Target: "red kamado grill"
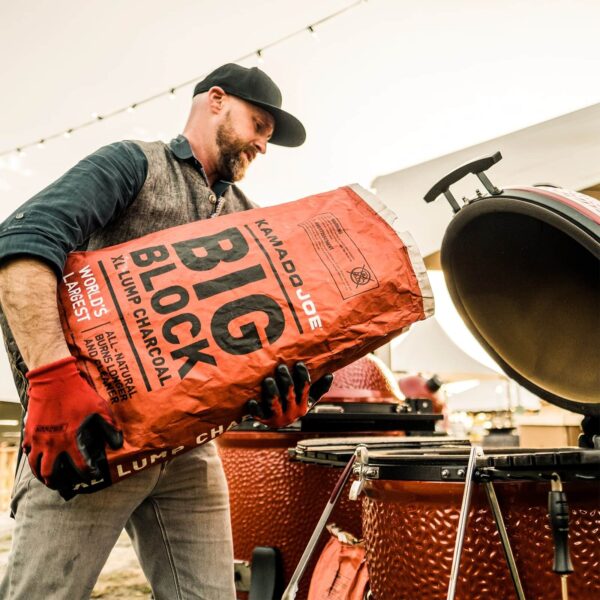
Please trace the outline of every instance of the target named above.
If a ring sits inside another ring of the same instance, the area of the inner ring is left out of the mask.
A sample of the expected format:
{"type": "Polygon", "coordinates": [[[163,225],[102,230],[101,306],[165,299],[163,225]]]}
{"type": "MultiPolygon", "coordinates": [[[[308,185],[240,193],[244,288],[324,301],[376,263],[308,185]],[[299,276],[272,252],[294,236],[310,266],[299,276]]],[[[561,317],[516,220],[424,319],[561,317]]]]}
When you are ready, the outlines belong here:
{"type": "MultiPolygon", "coordinates": [[[[442,242],[441,260],[450,294],[468,328],[509,376],[546,401],[584,416],[578,448],[482,448],[445,437],[340,437],[324,439],[318,434],[298,441],[290,464],[284,451],[279,449],[280,465],[264,469],[268,476],[254,476],[247,493],[261,506],[255,521],[287,522],[289,513],[306,522],[306,532],[291,536],[289,556],[297,560],[302,545],[317,520],[318,504],[324,507],[335,481],[353,471],[352,496],[362,509],[362,527],[370,582],[369,598],[374,600],[501,599],[588,600],[600,598],[600,297],[600,202],[585,195],[547,185],[498,189],[484,173],[501,158],[499,153],[466,163],[440,180],[425,197],[428,203],[444,193],[455,213],[442,242]],[[260,497],[261,481],[282,476],[284,467],[297,469],[294,476],[302,489],[286,497],[282,518],[275,493],[260,497]],[[459,204],[448,188],[469,174],[475,174],[488,192],[459,204]],[[302,466],[318,472],[318,484],[306,479],[302,466]]],[[[284,593],[282,599],[304,598],[311,570],[307,550],[284,593]]],[[[249,456],[246,470],[233,460],[228,471],[262,471],[249,456]]],[[[335,430],[342,402],[329,411],[328,431],[335,430]]],[[[280,596],[273,593],[255,598],[279,600],[280,596]]],[[[340,497],[346,502],[347,487],[340,497]]]]}
{"type": "MultiPolygon", "coordinates": [[[[433,435],[436,422],[442,418],[439,414],[417,412],[405,403],[392,373],[381,360],[371,354],[336,372],[332,388],[308,414],[290,427],[274,431],[256,422],[249,422],[219,438],[218,443],[229,485],[238,599],[279,600],[306,545],[339,475],[337,470],[308,465],[290,459],[289,450],[303,440],[342,435],[356,443],[367,437],[380,441],[398,438],[406,434],[433,435]]],[[[360,505],[348,500],[347,488],[331,519],[335,524],[359,538],[362,533],[360,505]]],[[[297,598],[306,600],[310,579],[309,573],[302,581],[297,598]]],[[[314,567],[315,558],[308,571],[314,567]]]]}
{"type": "MultiPolygon", "coordinates": [[[[441,260],[450,295],[467,326],[506,374],[540,397],[563,408],[584,415],[578,448],[541,449],[468,447],[449,441],[433,447],[373,447],[366,441],[359,450],[341,440],[327,448],[299,444],[296,450],[300,459],[341,466],[353,456],[357,489],[362,489],[362,519],[372,600],[502,599],[587,600],[600,598],[600,343],[600,202],[582,194],[549,186],[521,186],[500,190],[492,184],[484,172],[501,158],[499,153],[464,164],[439,181],[424,198],[429,203],[444,193],[455,213],[442,242],[441,260]],[[470,173],[477,175],[487,191],[460,206],[448,188],[470,173]]],[[[295,597],[286,591],[285,600],[295,597]]]]}

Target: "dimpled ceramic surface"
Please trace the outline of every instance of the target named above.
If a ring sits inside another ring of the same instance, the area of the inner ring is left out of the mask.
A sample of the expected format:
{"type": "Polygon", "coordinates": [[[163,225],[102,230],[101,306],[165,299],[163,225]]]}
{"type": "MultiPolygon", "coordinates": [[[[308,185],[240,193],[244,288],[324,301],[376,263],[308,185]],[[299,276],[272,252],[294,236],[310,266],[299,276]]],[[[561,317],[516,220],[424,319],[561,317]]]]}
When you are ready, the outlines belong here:
{"type": "MultiPolygon", "coordinates": [[[[375,600],[445,600],[447,592],[464,485],[457,483],[433,482],[373,481],[368,483],[363,502],[363,523],[372,593],[375,600]]],[[[552,570],[553,551],[552,536],[547,515],[548,484],[523,482],[494,484],[527,600],[561,600],[560,579],[552,570]]],[[[476,486],[463,550],[456,596],[456,600],[517,600],[495,524],[491,515],[483,488],[476,486]]],[[[600,487],[598,482],[566,482],[564,486],[570,509],[570,543],[571,557],[575,571],[568,579],[569,598],[587,600],[600,599],[600,487]]]]}
{"type": "MultiPolygon", "coordinates": [[[[231,432],[219,438],[219,449],[227,477],[230,490],[230,499],[235,559],[250,560],[255,546],[269,546],[278,548],[282,554],[285,580],[287,584],[325,507],[336,482],[342,473],[341,469],[289,461],[288,448],[293,448],[301,440],[316,436],[304,434],[269,432],[231,432]]],[[[348,498],[349,487],[347,485],[329,520],[359,538],[361,534],[361,502],[351,502],[348,498]]],[[[306,600],[312,571],[327,539],[326,531],[301,582],[297,600],[306,600]]],[[[239,593],[238,598],[247,597],[239,593]]]]}
{"type": "Polygon", "coordinates": [[[323,402],[357,401],[357,392],[363,392],[365,397],[359,401],[369,401],[368,393],[372,391],[374,401],[400,402],[403,397],[391,370],[378,358],[371,353],[339,370],[334,373],[334,380],[330,390],[323,398],[323,402]]]}

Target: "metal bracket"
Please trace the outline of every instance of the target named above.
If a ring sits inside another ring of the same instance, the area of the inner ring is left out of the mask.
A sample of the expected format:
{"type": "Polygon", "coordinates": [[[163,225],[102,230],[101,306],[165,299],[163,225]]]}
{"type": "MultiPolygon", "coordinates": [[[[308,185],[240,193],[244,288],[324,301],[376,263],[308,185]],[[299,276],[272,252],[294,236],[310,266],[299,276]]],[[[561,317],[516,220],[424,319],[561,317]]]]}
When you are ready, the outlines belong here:
{"type": "Polygon", "coordinates": [[[317,404],[312,411],[313,414],[342,414],[345,412],[344,407],[340,405],[322,404],[317,404]]]}
{"type": "Polygon", "coordinates": [[[352,483],[349,494],[349,500],[356,501],[362,492],[367,479],[379,479],[379,467],[371,466],[368,464],[369,460],[369,454],[366,446],[358,446],[356,450],[357,459],[353,468],[353,472],[358,478],[352,483]]]}
{"type": "Polygon", "coordinates": [[[442,480],[449,481],[464,481],[466,474],[466,467],[451,467],[449,466],[441,468],[440,472],[440,476],[442,480]]]}
{"type": "Polygon", "coordinates": [[[579,437],[579,447],[584,448],[591,448],[600,449],[600,416],[592,415],[586,415],[581,424],[582,432],[579,437]]]}
{"type": "Polygon", "coordinates": [[[242,592],[247,592],[250,590],[251,574],[251,567],[249,562],[240,560],[234,560],[234,570],[235,586],[237,591],[242,592]]]}

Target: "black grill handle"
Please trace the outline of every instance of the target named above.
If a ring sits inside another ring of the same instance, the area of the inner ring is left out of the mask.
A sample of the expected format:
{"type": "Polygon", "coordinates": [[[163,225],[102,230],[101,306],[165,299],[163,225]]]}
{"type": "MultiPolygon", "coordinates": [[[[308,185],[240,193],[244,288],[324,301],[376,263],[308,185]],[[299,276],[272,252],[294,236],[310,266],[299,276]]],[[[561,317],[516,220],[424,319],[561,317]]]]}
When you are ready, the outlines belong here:
{"type": "Polygon", "coordinates": [[[565,493],[559,480],[558,485],[555,485],[555,480],[552,480],[552,487],[548,497],[548,510],[552,532],[554,540],[554,552],[553,571],[562,576],[573,572],[573,566],[570,558],[568,534],[569,534],[569,509],[565,493]]]}
{"type": "Polygon", "coordinates": [[[488,192],[493,195],[497,195],[503,192],[492,184],[484,172],[502,159],[501,153],[499,151],[493,154],[481,157],[467,162],[453,170],[437,182],[427,193],[424,197],[425,202],[429,203],[434,201],[442,194],[444,194],[455,212],[459,211],[460,207],[455,199],[449,190],[450,186],[459,181],[469,174],[475,174],[480,180],[488,192]]]}

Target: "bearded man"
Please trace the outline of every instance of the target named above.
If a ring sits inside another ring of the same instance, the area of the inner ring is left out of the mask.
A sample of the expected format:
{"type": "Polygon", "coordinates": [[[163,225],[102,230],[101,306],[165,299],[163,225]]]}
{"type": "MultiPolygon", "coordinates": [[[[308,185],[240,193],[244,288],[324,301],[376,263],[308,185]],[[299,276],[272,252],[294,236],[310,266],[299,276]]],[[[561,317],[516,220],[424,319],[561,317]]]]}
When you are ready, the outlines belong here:
{"type": "MultiPolygon", "coordinates": [[[[115,485],[66,501],[60,496],[77,482],[90,482],[105,457],[105,444],[117,450],[124,442],[108,404],[80,374],[62,333],[57,303],[57,284],[68,252],[77,249],[98,249],[181,224],[255,207],[235,185],[258,154],[265,154],[268,142],[291,147],[303,144],[306,132],[299,120],[281,109],[281,92],[263,71],[229,64],[216,69],[195,87],[191,111],[183,133],[168,144],[161,142],[122,141],[106,146],[89,156],[18,209],[0,226],[0,319],[18,391],[26,412],[22,456],[19,464],[11,507],[16,523],[7,571],[0,587],[1,599],[70,600],[89,598],[100,571],[123,528],[127,529],[156,600],[233,600],[235,596],[227,485],[215,446],[211,442],[146,469],[115,485]]],[[[251,406],[268,424],[284,425],[306,411],[310,377],[301,362],[290,372],[283,364],[262,383],[263,397],[251,406]]],[[[315,399],[327,390],[332,378],[327,376],[309,387],[315,399]]]]}

